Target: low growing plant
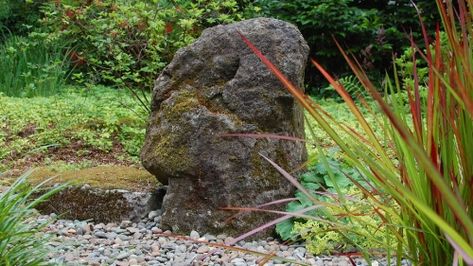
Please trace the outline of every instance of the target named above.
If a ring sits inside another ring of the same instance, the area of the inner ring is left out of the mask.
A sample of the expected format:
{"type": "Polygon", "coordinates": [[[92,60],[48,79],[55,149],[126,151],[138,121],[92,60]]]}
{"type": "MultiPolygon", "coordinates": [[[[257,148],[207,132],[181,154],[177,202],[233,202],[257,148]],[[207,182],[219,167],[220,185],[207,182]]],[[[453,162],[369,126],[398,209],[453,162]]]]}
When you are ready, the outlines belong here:
{"type": "MultiPolygon", "coordinates": [[[[342,233],[338,230],[333,230],[332,226],[322,221],[295,217],[276,224],[276,231],[282,239],[296,241],[300,239],[304,240],[309,251],[315,254],[321,254],[347,252],[353,251],[357,247],[372,251],[382,249],[394,243],[394,238],[388,234],[385,226],[380,226],[382,221],[376,216],[364,215],[371,212],[373,203],[365,199],[362,191],[354,186],[352,182],[346,175],[350,176],[366,188],[370,188],[359,172],[334,157],[323,158],[322,156],[312,165],[308,167],[308,171],[301,175],[300,184],[316,199],[320,202],[337,203],[325,208],[318,208],[310,212],[304,213],[316,217],[332,217],[337,218],[339,224],[348,230],[342,233]],[[337,194],[337,189],[347,197],[346,203],[341,203],[337,194]],[[346,214],[347,212],[359,215],[356,219],[362,220],[355,223],[346,214]]],[[[296,199],[287,205],[286,211],[292,213],[314,206],[314,202],[300,191],[295,194],[296,199]]]]}
{"type": "MultiPolygon", "coordinates": [[[[346,89],[349,94],[354,98],[361,94],[366,96],[366,94],[362,85],[354,75],[348,75],[343,77],[338,80],[346,89]]],[[[328,86],[322,88],[317,91],[317,95],[326,98],[332,98],[339,99],[339,96],[336,91],[332,85],[328,85],[328,86]]]]}
{"type": "MultiPolygon", "coordinates": [[[[343,174],[346,172],[355,176],[359,174],[344,164],[333,158],[327,158],[325,162],[319,160],[309,166],[307,172],[303,173],[300,178],[301,185],[316,198],[320,200],[325,200],[329,199],[331,193],[336,193],[335,188],[335,183],[341,190],[346,191],[352,187],[352,182],[343,174]],[[330,177],[329,171],[331,171],[335,180],[330,177]]],[[[276,226],[276,232],[280,235],[283,240],[287,240],[291,239],[295,240],[298,236],[297,232],[293,231],[295,221],[301,222],[304,220],[289,219],[284,222],[280,223],[276,226]]],[[[298,191],[295,195],[296,200],[291,202],[287,205],[286,211],[291,212],[295,212],[314,205],[312,201],[302,192],[298,191]]],[[[317,215],[317,210],[313,210],[313,215],[317,215]]]]}
{"type": "MultiPolygon", "coordinates": [[[[333,207],[327,208],[323,212],[315,213],[315,217],[335,217],[342,226],[335,226],[324,221],[317,221],[312,219],[306,220],[296,220],[291,234],[298,235],[304,241],[309,252],[313,254],[335,254],[352,253],[357,254],[359,249],[367,252],[371,255],[383,254],[386,249],[396,249],[396,240],[383,223],[379,216],[375,215],[366,215],[372,213],[373,206],[373,202],[366,199],[362,191],[354,187],[341,191],[349,200],[345,203],[337,202],[337,196],[335,193],[318,199],[321,201],[333,202],[340,206],[337,208],[333,207]],[[359,216],[354,219],[346,214],[350,213],[353,216],[359,216]]],[[[391,204],[387,201],[386,204],[391,204]]]]}
{"type": "Polygon", "coordinates": [[[126,91],[102,87],[95,87],[85,90],[81,90],[73,88],[63,89],[62,92],[51,97],[19,98],[0,96],[1,103],[0,108],[0,170],[12,167],[9,164],[40,154],[47,156],[51,153],[49,149],[55,149],[60,153],[61,149],[67,148],[71,149],[77,157],[84,157],[91,152],[109,153],[115,148],[113,156],[117,158],[121,155],[129,160],[138,157],[143,142],[146,123],[144,119],[146,115],[126,91]]]}

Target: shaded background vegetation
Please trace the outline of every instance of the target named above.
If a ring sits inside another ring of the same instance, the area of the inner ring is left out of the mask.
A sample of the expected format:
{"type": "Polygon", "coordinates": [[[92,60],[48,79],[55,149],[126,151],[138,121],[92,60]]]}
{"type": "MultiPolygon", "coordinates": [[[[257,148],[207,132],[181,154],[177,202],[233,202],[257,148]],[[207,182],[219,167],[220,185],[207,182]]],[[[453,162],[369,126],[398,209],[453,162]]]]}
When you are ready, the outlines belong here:
{"type": "MultiPolygon", "coordinates": [[[[341,44],[345,44],[346,50],[356,56],[365,69],[369,72],[374,79],[380,80],[392,66],[392,59],[394,55],[402,53],[403,49],[409,46],[409,36],[410,32],[416,40],[421,40],[421,31],[417,11],[411,2],[415,3],[428,29],[433,30],[439,18],[435,1],[427,0],[420,0],[416,1],[404,0],[391,1],[387,0],[334,0],[330,1],[322,0],[302,0],[298,1],[282,0],[259,0],[255,3],[261,7],[261,13],[267,16],[276,17],[293,23],[298,26],[311,48],[311,55],[338,76],[343,76],[350,72],[338,49],[334,44],[333,38],[337,39],[341,44]]],[[[322,79],[313,67],[307,68],[306,82],[311,86],[310,91],[316,94],[321,92],[315,88],[322,83],[322,79]]]]}
{"type": "MultiPolygon", "coordinates": [[[[150,90],[159,72],[172,58],[177,49],[187,45],[200,35],[203,29],[217,24],[228,23],[258,16],[274,17],[296,24],[310,45],[311,55],[340,77],[347,75],[348,70],[333,41],[333,37],[345,44],[348,50],[356,56],[372,77],[379,81],[392,66],[393,55],[400,55],[409,44],[408,37],[411,32],[416,40],[422,37],[416,10],[410,0],[384,1],[362,0],[302,0],[298,1],[282,0],[154,0],[128,1],[104,0],[84,1],[70,0],[60,1],[44,0],[36,1],[14,0],[10,1],[2,0],[0,4],[1,43],[15,35],[25,36],[32,46],[58,47],[63,50],[64,59],[68,60],[69,65],[62,64],[65,71],[69,71],[64,77],[71,84],[94,84],[150,90]]],[[[415,1],[428,29],[435,29],[435,23],[439,22],[435,1],[420,0],[415,1]]],[[[313,94],[324,94],[317,88],[326,85],[312,67],[308,67],[306,79],[309,90],[313,94]]],[[[15,73],[28,73],[28,69],[20,69],[15,73]]],[[[56,63],[65,61],[57,58],[56,63]]]]}
{"type": "MultiPolygon", "coordinates": [[[[466,41],[452,40],[451,32],[457,29],[444,27],[450,34],[438,31],[435,45],[429,40],[425,48],[418,16],[418,11],[424,20],[428,40],[440,21],[435,1],[427,0],[129,0],[0,0],[0,172],[48,164],[65,169],[80,169],[99,164],[132,165],[139,167],[139,154],[146,125],[149,93],[158,74],[171,60],[176,51],[194,41],[204,29],[216,25],[261,16],[274,17],[296,24],[310,45],[312,56],[339,79],[329,87],[312,67],[307,67],[306,80],[307,90],[320,106],[340,122],[357,131],[363,131],[369,125],[376,136],[387,137],[387,145],[364,146],[359,137],[340,127],[339,142],[344,142],[358,154],[349,160],[342,155],[336,144],[316,121],[317,115],[307,119],[306,127],[310,159],[306,172],[300,175],[301,186],[315,194],[295,193],[296,200],[286,207],[292,212],[340,197],[339,208],[329,208],[308,214],[342,223],[334,231],[325,223],[306,219],[292,219],[278,225],[277,230],[282,239],[303,238],[312,253],[330,252],[351,246],[360,249],[385,249],[394,253],[400,250],[392,244],[399,243],[415,263],[418,256],[420,265],[444,265],[448,263],[428,263],[435,260],[449,263],[455,247],[440,233],[446,227],[438,223],[439,219],[430,219],[412,206],[422,204],[424,195],[439,197],[430,180],[433,171],[430,165],[420,167],[418,154],[409,149],[413,143],[426,150],[435,164],[441,159],[446,184],[453,184],[448,168],[456,169],[458,186],[452,191],[445,189],[443,197],[455,201],[457,188],[461,188],[470,199],[459,199],[460,203],[434,206],[446,214],[443,218],[461,234],[471,236],[471,231],[458,227],[458,213],[463,214],[462,205],[470,213],[463,216],[463,222],[473,228],[471,220],[471,190],[466,184],[471,181],[471,131],[471,100],[467,97],[454,97],[456,86],[446,86],[439,80],[442,75],[471,96],[471,65],[459,55],[460,47],[471,53],[471,17],[458,25],[464,29],[466,41]],[[387,124],[369,95],[375,95],[375,90],[363,91],[363,86],[351,72],[332,39],[337,39],[360,63],[375,84],[387,84],[391,91],[385,97],[402,120],[407,132],[412,128],[420,137],[418,143],[414,137],[407,142],[387,124]],[[347,109],[356,103],[341,104],[334,87],[344,85],[346,94],[368,96],[357,117],[347,109]],[[433,60],[421,63],[413,61],[413,55],[430,52],[440,63],[457,68],[445,67],[437,74],[432,71],[433,60]],[[384,176],[392,182],[393,187],[377,183],[377,173],[362,172],[366,165],[380,172],[388,170],[384,176]],[[400,82],[385,82],[385,73],[392,73],[393,65],[397,67],[400,82]],[[386,159],[375,165],[369,164],[379,156],[370,156],[373,147],[378,147],[378,154],[386,153],[386,159]],[[363,190],[368,179],[381,194],[363,190]],[[422,137],[426,131],[435,145],[424,145],[422,137]],[[385,218],[373,207],[377,204],[386,210],[385,218]],[[410,34],[420,48],[416,50],[410,47],[410,34]],[[346,202],[345,195],[357,196],[354,203],[346,202]],[[442,148],[440,154],[428,150],[437,145],[442,148]],[[367,124],[355,122],[363,116],[367,124]],[[421,184],[411,190],[407,184],[421,184]],[[406,177],[416,182],[403,183],[406,177]],[[397,235],[402,229],[407,237],[397,235]],[[445,110],[433,115],[439,107],[445,110]],[[460,124],[461,134],[454,130],[460,124]],[[440,100],[440,92],[447,96],[440,100]],[[310,140],[318,144],[311,147],[310,140]],[[403,195],[411,195],[410,201],[403,195]]],[[[430,197],[426,205],[443,202],[430,197]]],[[[458,15],[464,16],[469,13],[464,9],[458,15]]]]}

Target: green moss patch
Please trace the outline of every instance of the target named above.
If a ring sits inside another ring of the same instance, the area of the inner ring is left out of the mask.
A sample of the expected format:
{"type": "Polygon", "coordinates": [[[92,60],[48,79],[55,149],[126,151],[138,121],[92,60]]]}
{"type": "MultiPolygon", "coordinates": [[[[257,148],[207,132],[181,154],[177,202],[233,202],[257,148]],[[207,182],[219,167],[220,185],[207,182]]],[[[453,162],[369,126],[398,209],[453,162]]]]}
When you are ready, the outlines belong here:
{"type": "Polygon", "coordinates": [[[111,166],[99,166],[77,170],[66,170],[62,171],[54,168],[42,167],[36,169],[32,174],[29,179],[31,183],[36,184],[41,182],[51,177],[56,177],[49,183],[62,183],[69,182],[75,186],[79,186],[87,184],[94,188],[107,189],[123,189],[131,191],[150,191],[156,188],[159,184],[155,177],[146,171],[138,168],[125,166],[109,165],[111,166]]]}

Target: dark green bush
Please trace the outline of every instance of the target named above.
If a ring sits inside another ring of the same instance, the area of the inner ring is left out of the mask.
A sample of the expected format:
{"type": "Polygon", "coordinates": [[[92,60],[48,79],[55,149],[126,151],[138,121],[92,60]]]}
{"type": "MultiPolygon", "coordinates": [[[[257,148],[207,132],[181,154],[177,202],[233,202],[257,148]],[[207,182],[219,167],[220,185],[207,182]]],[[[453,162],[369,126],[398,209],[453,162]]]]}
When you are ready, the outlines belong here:
{"type": "MultiPolygon", "coordinates": [[[[311,55],[337,75],[347,74],[347,67],[345,61],[339,52],[332,37],[333,36],[344,46],[345,50],[354,54],[365,69],[380,77],[384,77],[384,70],[392,66],[392,55],[400,52],[409,45],[408,34],[412,31],[415,39],[421,39],[421,30],[416,10],[409,0],[399,0],[395,1],[383,0],[301,0],[297,1],[287,0],[257,0],[256,4],[262,9],[262,13],[266,16],[275,17],[291,22],[297,25],[308,42],[311,49],[311,55]]],[[[427,0],[414,1],[419,9],[429,29],[436,29],[431,25],[439,21],[435,1],[427,0]]],[[[308,68],[307,79],[311,85],[320,85],[320,78],[313,68],[308,68]]]]}
{"type": "Polygon", "coordinates": [[[0,43],[5,40],[5,37],[10,33],[17,35],[26,35],[37,23],[39,19],[41,14],[40,9],[42,5],[47,1],[45,0],[37,0],[33,1],[23,0],[0,0],[0,43]]]}
{"type": "Polygon", "coordinates": [[[247,5],[247,1],[223,0],[201,0],[197,1],[179,0],[170,1],[162,0],[135,1],[113,0],[104,0],[102,1],[57,1],[48,3],[44,8],[43,29],[34,34],[42,37],[51,42],[62,42],[70,40],[71,54],[71,59],[75,69],[74,78],[78,81],[90,83],[98,83],[116,86],[126,86],[147,89],[151,88],[158,72],[171,60],[177,49],[187,45],[195,39],[205,28],[216,24],[227,23],[243,19],[243,5],[247,5]]]}

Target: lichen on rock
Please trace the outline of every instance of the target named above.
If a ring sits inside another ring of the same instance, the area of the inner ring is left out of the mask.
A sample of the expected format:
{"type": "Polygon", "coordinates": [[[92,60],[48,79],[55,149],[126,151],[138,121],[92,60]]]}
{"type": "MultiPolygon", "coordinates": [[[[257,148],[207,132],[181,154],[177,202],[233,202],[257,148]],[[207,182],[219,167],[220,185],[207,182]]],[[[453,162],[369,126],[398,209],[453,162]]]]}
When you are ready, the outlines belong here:
{"type": "Polygon", "coordinates": [[[232,206],[245,207],[258,205],[292,195],[294,189],[280,174],[261,158],[260,154],[268,157],[289,170],[297,167],[307,159],[304,143],[270,139],[259,139],[243,137],[224,137],[224,133],[268,133],[304,137],[303,112],[291,95],[248,48],[241,39],[238,32],[242,33],[249,39],[293,82],[301,88],[308,54],[308,46],[296,27],[286,22],[267,18],[259,18],[206,29],[194,43],[178,51],[173,59],[156,80],[152,101],[152,111],[141,157],[143,165],[163,183],[168,185],[168,191],[164,199],[161,226],[182,233],[189,233],[192,229],[201,232],[232,234],[248,230],[271,219],[273,215],[258,213],[240,215],[226,223],[226,218],[232,214],[221,210],[221,207],[232,206]]]}

